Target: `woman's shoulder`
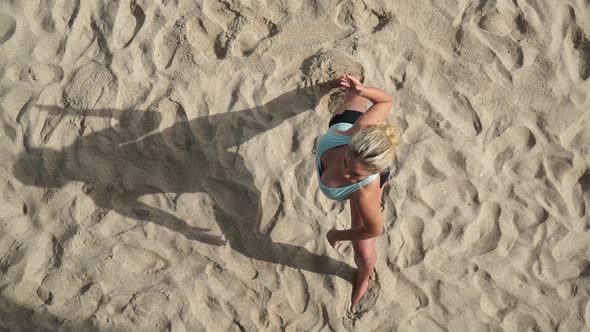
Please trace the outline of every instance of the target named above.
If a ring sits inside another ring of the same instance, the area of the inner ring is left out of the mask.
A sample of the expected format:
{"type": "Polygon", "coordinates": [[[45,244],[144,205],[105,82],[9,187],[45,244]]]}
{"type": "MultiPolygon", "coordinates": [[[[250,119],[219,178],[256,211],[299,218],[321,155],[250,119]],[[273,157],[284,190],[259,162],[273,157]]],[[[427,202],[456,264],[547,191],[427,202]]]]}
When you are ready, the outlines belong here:
{"type": "Polygon", "coordinates": [[[328,129],[328,131],[322,136],[333,136],[334,134],[342,136],[352,137],[353,133],[349,130],[355,127],[351,124],[347,123],[338,123],[333,125],[328,129]]]}
{"type": "Polygon", "coordinates": [[[380,185],[378,174],[374,174],[369,176],[369,182],[364,185],[357,190],[351,195],[351,199],[353,199],[358,202],[370,201],[376,197],[380,197],[381,190],[380,185]]]}
{"type": "Polygon", "coordinates": [[[339,134],[347,136],[352,137],[355,133],[364,128],[377,126],[383,123],[361,123],[357,122],[349,128],[345,130],[339,130],[335,129],[333,130],[339,134]]]}

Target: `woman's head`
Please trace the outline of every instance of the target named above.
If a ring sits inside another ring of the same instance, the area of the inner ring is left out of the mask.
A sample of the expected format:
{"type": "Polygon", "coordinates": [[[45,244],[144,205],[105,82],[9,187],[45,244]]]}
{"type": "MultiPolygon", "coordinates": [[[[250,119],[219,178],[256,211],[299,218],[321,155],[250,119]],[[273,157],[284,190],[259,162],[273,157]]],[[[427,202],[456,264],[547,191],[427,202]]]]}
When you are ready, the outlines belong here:
{"type": "Polygon", "coordinates": [[[393,160],[398,143],[397,134],[397,128],[389,123],[384,125],[377,125],[363,128],[356,132],[352,137],[351,143],[348,145],[347,152],[348,157],[359,162],[370,172],[374,174],[379,173],[390,167],[393,160]]]}

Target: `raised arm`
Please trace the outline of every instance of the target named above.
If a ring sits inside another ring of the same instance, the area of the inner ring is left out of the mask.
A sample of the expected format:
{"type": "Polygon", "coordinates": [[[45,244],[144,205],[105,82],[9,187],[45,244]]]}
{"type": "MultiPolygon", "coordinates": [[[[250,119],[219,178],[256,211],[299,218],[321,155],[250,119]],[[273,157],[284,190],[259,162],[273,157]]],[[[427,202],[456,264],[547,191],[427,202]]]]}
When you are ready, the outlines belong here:
{"type": "Polygon", "coordinates": [[[387,117],[392,107],[393,101],[393,96],[379,88],[371,87],[365,87],[356,77],[349,75],[344,75],[340,80],[340,84],[348,89],[349,93],[354,93],[367,99],[373,103],[373,104],[356,122],[354,126],[360,128],[383,123],[387,117]]]}

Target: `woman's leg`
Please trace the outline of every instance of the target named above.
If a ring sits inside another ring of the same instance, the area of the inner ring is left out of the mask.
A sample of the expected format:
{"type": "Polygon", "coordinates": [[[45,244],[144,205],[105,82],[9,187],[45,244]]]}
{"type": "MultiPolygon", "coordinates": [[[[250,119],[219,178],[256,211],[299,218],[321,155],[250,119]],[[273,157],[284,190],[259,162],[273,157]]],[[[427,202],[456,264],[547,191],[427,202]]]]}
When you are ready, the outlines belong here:
{"type": "Polygon", "coordinates": [[[357,275],[351,301],[353,305],[359,301],[367,291],[369,282],[369,278],[375,266],[377,256],[374,243],[376,239],[372,238],[372,239],[353,241],[354,257],[355,263],[358,269],[357,275]]]}
{"type": "MultiPolygon", "coordinates": [[[[371,239],[352,241],[354,253],[354,258],[358,271],[352,296],[352,303],[353,305],[357,303],[367,291],[369,278],[375,266],[377,258],[377,254],[375,248],[375,238],[371,238],[371,239]]],[[[356,205],[357,204],[350,200],[351,216],[351,220],[352,228],[360,227],[364,224],[356,205]]],[[[382,195],[383,193],[383,188],[380,188],[382,195]]]]}

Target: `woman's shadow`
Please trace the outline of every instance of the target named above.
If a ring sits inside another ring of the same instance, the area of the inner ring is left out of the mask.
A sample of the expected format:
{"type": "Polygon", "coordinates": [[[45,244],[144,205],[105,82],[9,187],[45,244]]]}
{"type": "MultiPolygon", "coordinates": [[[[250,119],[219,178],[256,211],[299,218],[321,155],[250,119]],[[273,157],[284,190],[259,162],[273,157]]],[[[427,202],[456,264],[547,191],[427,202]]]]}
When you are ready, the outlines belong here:
{"type": "Polygon", "coordinates": [[[282,95],[261,106],[188,120],[182,106],[167,99],[167,112],[174,112],[174,125],[161,131],[156,130],[165,115],[161,109],[137,110],[97,109],[88,110],[39,105],[39,109],[48,112],[48,121],[55,123],[66,117],[114,117],[120,124],[82,136],[70,145],[61,150],[46,148],[27,147],[17,158],[14,168],[15,177],[24,184],[53,189],[59,188],[71,181],[85,182],[85,191],[103,211],[114,211],[121,215],[138,220],[155,223],[181,234],[190,239],[213,245],[224,245],[227,241],[231,248],[250,258],[318,273],[336,275],[350,282],[356,270],[349,265],[329,257],[315,254],[300,246],[273,242],[269,235],[260,233],[260,217],[261,195],[256,188],[253,177],[246,167],[242,155],[229,150],[278,125],[290,117],[315,107],[318,99],[330,89],[332,82],[296,89],[282,95]],[[206,192],[213,201],[214,218],[226,239],[209,234],[206,229],[189,226],[185,221],[166,211],[139,201],[142,195],[169,193],[177,197],[184,193],[206,192]]]}

